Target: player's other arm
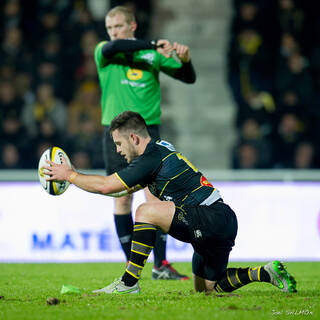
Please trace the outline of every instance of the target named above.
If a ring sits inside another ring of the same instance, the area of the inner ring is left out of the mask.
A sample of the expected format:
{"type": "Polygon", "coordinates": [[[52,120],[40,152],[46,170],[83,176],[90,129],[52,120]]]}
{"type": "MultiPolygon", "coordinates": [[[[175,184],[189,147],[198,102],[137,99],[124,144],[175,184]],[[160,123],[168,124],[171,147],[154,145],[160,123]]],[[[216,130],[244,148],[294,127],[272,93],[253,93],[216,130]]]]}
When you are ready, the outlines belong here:
{"type": "Polygon", "coordinates": [[[155,49],[155,43],[156,42],[147,40],[125,39],[117,39],[119,40],[115,40],[107,42],[102,48],[102,53],[105,58],[108,58],[119,52],[132,52],[140,50],[155,49]]]}
{"type": "Polygon", "coordinates": [[[193,66],[191,60],[191,56],[190,49],[188,46],[175,42],[172,44],[167,40],[163,39],[157,41],[156,45],[157,51],[166,57],[171,56],[174,50],[181,63],[181,67],[177,69],[175,73],[171,74],[172,77],[186,83],[190,84],[195,83],[196,79],[196,74],[193,66]]]}
{"type": "Polygon", "coordinates": [[[196,79],[196,74],[193,66],[191,60],[191,56],[190,49],[188,46],[175,42],[173,44],[173,50],[175,50],[178,57],[182,63],[182,66],[177,71],[174,75],[174,78],[178,79],[186,83],[195,83],[196,79]]]}
{"type": "Polygon", "coordinates": [[[190,59],[190,61],[188,62],[182,62],[182,65],[176,72],[173,76],[174,78],[186,83],[191,84],[195,83],[196,81],[196,74],[193,66],[190,59]]]}

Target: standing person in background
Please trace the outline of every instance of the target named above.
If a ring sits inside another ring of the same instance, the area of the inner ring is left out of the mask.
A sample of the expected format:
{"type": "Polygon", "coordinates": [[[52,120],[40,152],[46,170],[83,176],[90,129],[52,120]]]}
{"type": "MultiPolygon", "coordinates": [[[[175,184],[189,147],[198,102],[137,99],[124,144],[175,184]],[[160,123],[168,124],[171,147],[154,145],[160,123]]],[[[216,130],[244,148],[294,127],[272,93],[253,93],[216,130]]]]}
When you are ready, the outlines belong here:
{"type": "MultiPolygon", "coordinates": [[[[121,6],[116,6],[108,12],[105,20],[107,32],[112,41],[102,41],[95,47],[95,59],[102,91],[101,103],[102,109],[102,123],[105,127],[103,141],[106,171],[108,176],[126,167],[127,163],[123,157],[117,153],[109,131],[109,126],[113,118],[122,112],[128,110],[140,113],[146,122],[150,136],[156,140],[160,138],[159,129],[161,112],[160,107],[161,100],[159,78],[160,71],[174,78],[187,83],[194,83],[196,79],[195,72],[191,62],[190,49],[186,46],[176,42],[172,44],[167,40],[150,41],[146,40],[138,40],[134,38],[137,25],[134,15],[128,8],[121,6]],[[171,56],[175,52],[177,59],[171,56]]],[[[132,195],[115,199],[115,210],[114,214],[117,233],[128,262],[130,255],[133,224],[131,211],[132,203],[132,195]]],[[[178,273],[166,260],[166,234],[158,230],[154,252],[155,262],[152,272],[152,279],[187,279],[189,278],[178,273]]],[[[155,200],[149,191],[145,191],[147,201],[155,200]]]]}

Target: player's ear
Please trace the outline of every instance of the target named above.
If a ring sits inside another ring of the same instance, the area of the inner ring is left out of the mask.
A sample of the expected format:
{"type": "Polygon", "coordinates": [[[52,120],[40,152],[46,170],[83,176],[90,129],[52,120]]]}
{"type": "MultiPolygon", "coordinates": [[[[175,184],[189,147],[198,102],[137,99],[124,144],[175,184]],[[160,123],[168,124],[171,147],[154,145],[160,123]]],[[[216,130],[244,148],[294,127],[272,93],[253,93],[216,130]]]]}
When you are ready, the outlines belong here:
{"type": "Polygon", "coordinates": [[[134,145],[137,145],[139,141],[139,140],[138,136],[134,133],[130,133],[129,138],[134,145]]]}
{"type": "Polygon", "coordinates": [[[137,28],[137,23],[136,22],[132,22],[131,24],[131,28],[132,32],[135,32],[137,28]]]}
{"type": "Polygon", "coordinates": [[[140,137],[137,135],[133,133],[133,142],[136,146],[137,145],[140,143],[140,137]]]}

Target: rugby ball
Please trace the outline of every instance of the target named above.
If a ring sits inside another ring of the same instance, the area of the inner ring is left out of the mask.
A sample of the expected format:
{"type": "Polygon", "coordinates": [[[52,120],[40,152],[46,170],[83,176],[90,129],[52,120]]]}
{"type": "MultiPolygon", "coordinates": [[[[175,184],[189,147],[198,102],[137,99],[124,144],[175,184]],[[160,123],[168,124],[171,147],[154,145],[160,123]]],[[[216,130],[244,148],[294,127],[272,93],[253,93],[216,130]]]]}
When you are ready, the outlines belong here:
{"type": "Polygon", "coordinates": [[[55,163],[62,164],[62,155],[66,160],[68,165],[71,169],[71,163],[69,158],[65,152],[61,148],[57,147],[52,147],[44,151],[39,161],[38,170],[38,176],[41,184],[45,191],[51,195],[60,195],[66,191],[70,184],[68,181],[45,181],[48,175],[44,174],[42,167],[44,166],[48,166],[46,160],[50,160],[55,163]]]}

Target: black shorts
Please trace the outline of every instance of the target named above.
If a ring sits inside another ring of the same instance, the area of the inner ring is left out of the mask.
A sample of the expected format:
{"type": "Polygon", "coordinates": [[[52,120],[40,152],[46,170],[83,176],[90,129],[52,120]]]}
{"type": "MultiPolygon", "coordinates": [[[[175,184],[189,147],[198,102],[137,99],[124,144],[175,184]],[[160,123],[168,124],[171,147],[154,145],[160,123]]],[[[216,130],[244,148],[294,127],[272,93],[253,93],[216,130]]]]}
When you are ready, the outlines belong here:
{"type": "MultiPolygon", "coordinates": [[[[129,165],[123,156],[116,152],[116,147],[111,136],[109,132],[109,126],[105,126],[103,140],[103,151],[105,167],[107,175],[111,175],[112,173],[117,172],[129,165]]],[[[160,139],[159,126],[157,125],[147,126],[148,131],[152,139],[156,140],[160,139]]]]}
{"type": "Polygon", "coordinates": [[[192,269],[194,274],[203,278],[214,281],[218,279],[222,273],[226,270],[229,258],[230,251],[232,250],[237,232],[237,219],[233,210],[227,205],[221,201],[218,201],[209,206],[183,206],[183,208],[177,208],[169,231],[168,233],[175,238],[182,241],[191,243],[195,251],[192,260],[192,269]]]}

